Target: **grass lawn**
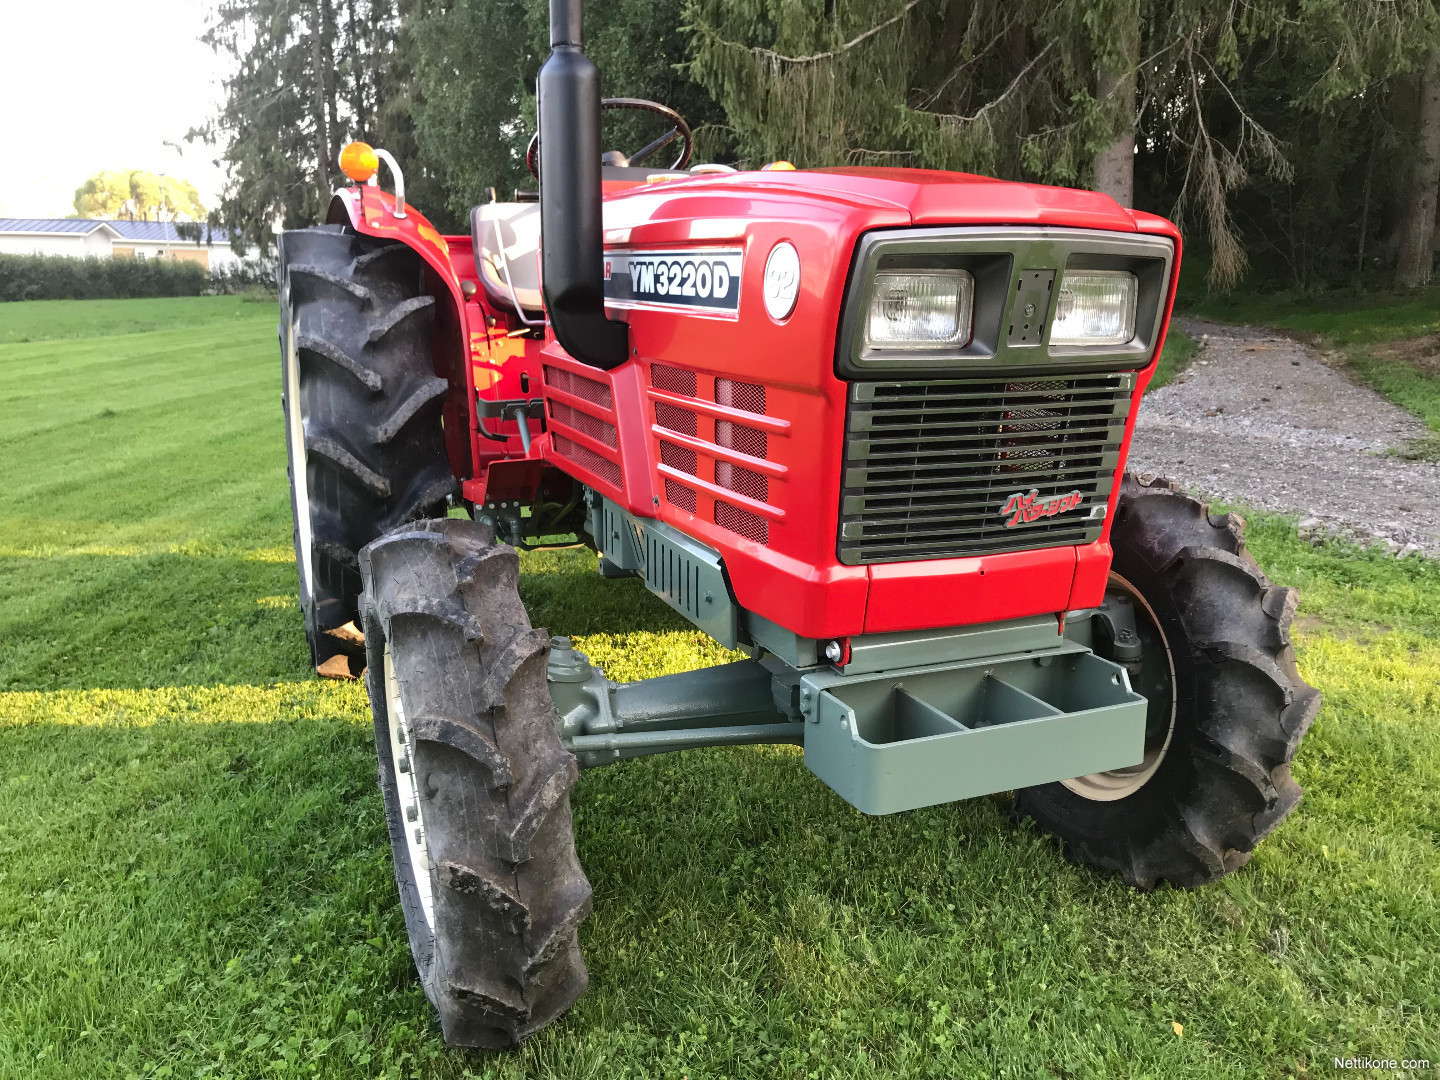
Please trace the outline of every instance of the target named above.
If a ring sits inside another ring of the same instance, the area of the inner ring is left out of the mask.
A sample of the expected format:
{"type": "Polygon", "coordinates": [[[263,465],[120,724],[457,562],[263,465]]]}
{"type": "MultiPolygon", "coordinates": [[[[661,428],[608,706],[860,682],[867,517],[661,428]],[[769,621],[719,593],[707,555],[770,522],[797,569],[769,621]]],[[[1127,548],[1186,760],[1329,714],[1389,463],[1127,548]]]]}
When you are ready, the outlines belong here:
{"type": "Polygon", "coordinates": [[[101,299],[82,302],[59,300],[8,303],[0,314],[0,343],[29,342],[69,338],[85,338],[187,327],[215,327],[228,324],[233,328],[254,323],[262,308],[266,318],[273,322],[272,302],[263,306],[238,295],[144,299],[101,299]]]}
{"type": "MultiPolygon", "coordinates": [[[[584,774],[574,796],[580,854],[595,889],[595,913],[582,932],[593,988],[569,1017],[509,1056],[446,1052],[413,975],[389,867],[366,701],[359,685],[321,682],[309,676],[294,588],[272,310],[205,300],[0,305],[0,456],[0,956],[0,1079],[117,1077],[685,1078],[1280,1078],[1330,1074],[1333,1056],[1440,1057],[1440,564],[1301,545],[1285,521],[1252,522],[1253,548],[1275,578],[1302,586],[1301,666],[1328,698],[1295,767],[1307,799],[1242,872],[1202,891],[1142,894],[1065,861],[1049,839],[1008,823],[1005,795],[874,820],[855,813],[809,774],[794,748],[732,748],[645,759],[584,774]]],[[[581,551],[525,556],[523,586],[536,623],[570,635],[620,679],[683,670],[723,656],[634,581],[604,582],[581,551]]]]}

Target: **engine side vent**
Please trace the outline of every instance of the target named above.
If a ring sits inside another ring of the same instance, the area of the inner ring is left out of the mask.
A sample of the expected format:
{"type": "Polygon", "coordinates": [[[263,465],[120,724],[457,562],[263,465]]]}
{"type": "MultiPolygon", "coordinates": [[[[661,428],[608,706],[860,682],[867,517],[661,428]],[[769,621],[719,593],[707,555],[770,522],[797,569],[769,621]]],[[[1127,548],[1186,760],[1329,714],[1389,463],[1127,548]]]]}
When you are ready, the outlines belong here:
{"type": "Polygon", "coordinates": [[[697,395],[697,372],[654,362],[651,366],[651,382],[654,387],[672,393],[692,397],[697,395]]]}
{"type": "Polygon", "coordinates": [[[766,519],[748,510],[716,499],[714,506],[714,521],[719,526],[762,545],[768,545],[768,523],[766,519]]]}
{"type": "Polygon", "coordinates": [[[551,415],[555,420],[613,448],[618,448],[618,437],[616,427],[608,422],[580,411],[564,403],[551,401],[551,415]]]}
{"type": "Polygon", "coordinates": [[[851,385],[838,544],[839,561],[848,565],[985,554],[1088,543],[1100,537],[1131,401],[1132,374],[1100,374],[1024,380],[973,379],[944,382],[856,383],[851,385]]]}
{"type": "Polygon", "coordinates": [[[544,375],[546,383],[563,392],[570,394],[608,410],[614,406],[611,391],[608,385],[567,370],[545,364],[544,375]]]}
{"type": "Polygon", "coordinates": [[[736,381],[726,378],[717,378],[715,386],[716,403],[721,405],[747,412],[764,415],[766,411],[766,392],[764,386],[736,381]]]}
{"type": "Polygon", "coordinates": [[[556,432],[552,437],[554,448],[561,455],[572,460],[577,464],[593,473],[617,489],[623,489],[621,470],[617,463],[608,459],[556,432]]]}
{"type": "Polygon", "coordinates": [[[740,452],[752,457],[766,459],[768,454],[768,440],[765,432],[745,425],[726,420],[717,420],[715,424],[716,442],[720,446],[740,452]]]}
{"type": "Polygon", "coordinates": [[[768,479],[758,472],[729,462],[717,460],[715,464],[715,478],[718,485],[758,502],[768,502],[768,479]]]}
{"type": "Polygon", "coordinates": [[[661,461],[672,468],[693,475],[698,475],[698,455],[694,450],[661,440],[660,445],[661,461]]]}
{"type": "Polygon", "coordinates": [[[675,406],[667,402],[656,402],[654,406],[657,425],[693,437],[698,434],[698,418],[695,412],[675,406]]]}
{"type": "Polygon", "coordinates": [[[665,497],[668,502],[692,514],[696,512],[697,506],[696,491],[667,477],[664,481],[665,497]]]}

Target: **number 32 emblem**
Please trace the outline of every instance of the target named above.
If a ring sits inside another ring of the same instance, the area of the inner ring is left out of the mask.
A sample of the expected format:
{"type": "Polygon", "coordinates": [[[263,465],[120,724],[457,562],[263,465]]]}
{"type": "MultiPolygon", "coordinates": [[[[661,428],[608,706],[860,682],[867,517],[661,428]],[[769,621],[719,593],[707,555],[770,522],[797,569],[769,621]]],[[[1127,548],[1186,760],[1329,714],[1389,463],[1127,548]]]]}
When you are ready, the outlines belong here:
{"type": "Polygon", "coordinates": [[[788,242],[781,242],[774,247],[767,258],[763,285],[765,308],[773,320],[782,321],[789,317],[795,307],[798,296],[800,277],[800,263],[798,253],[794,246],[788,242]]]}

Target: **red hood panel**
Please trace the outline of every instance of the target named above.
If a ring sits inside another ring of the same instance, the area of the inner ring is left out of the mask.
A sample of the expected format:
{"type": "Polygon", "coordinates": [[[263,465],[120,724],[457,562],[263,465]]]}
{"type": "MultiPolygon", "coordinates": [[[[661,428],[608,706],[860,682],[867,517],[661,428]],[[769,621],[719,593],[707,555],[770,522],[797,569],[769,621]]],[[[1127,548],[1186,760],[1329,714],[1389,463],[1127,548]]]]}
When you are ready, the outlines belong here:
{"type": "Polygon", "coordinates": [[[834,168],[788,172],[748,172],[702,176],[650,185],[616,194],[606,200],[610,206],[641,198],[653,208],[649,221],[680,218],[679,208],[665,205],[684,195],[684,216],[693,218],[710,196],[717,212],[738,197],[777,203],[811,201],[884,211],[892,221],[895,211],[903,212],[913,225],[966,224],[1026,224],[1137,231],[1134,216],[1108,196],[1095,192],[998,180],[972,174],[911,169],[834,168]]]}

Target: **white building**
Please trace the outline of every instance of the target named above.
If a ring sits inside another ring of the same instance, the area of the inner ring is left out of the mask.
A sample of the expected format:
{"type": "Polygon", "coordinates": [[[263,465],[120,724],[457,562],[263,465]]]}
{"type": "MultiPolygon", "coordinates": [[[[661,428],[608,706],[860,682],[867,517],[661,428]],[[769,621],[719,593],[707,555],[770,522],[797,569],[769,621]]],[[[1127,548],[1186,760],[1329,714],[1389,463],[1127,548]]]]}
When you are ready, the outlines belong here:
{"type": "Polygon", "coordinates": [[[174,223],[124,220],[53,218],[0,218],[0,254],[22,254],[146,258],[169,258],[197,263],[207,270],[217,270],[241,260],[232,251],[227,233],[200,225],[202,237],[199,241],[182,239],[174,223]]]}

